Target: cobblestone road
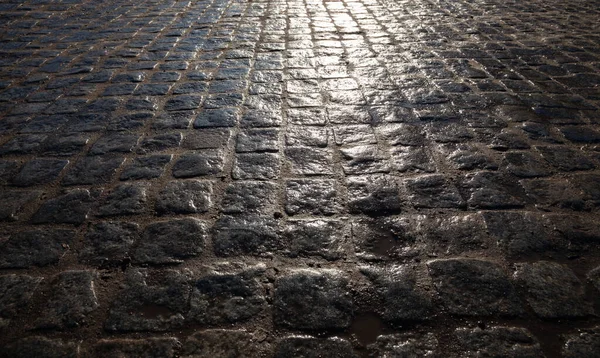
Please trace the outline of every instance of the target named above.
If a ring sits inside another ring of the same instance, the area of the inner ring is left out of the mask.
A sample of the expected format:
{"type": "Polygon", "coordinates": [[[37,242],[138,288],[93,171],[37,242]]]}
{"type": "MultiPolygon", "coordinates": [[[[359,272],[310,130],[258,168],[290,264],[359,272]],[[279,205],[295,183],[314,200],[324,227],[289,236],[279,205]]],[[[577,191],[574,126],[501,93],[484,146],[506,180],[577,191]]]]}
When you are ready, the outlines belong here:
{"type": "Polygon", "coordinates": [[[0,5],[0,345],[2,357],[562,357],[600,357],[600,218],[600,1],[384,0],[149,0],[4,0],[0,5]]]}

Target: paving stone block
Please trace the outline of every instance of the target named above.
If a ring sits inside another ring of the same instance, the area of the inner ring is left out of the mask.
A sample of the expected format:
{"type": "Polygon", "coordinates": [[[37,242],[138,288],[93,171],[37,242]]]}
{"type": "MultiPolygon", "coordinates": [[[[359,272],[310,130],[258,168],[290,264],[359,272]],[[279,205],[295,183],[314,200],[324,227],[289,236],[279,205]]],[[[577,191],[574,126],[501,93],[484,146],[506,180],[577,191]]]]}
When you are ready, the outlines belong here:
{"type": "Polygon", "coordinates": [[[43,278],[34,276],[24,275],[10,274],[0,276],[0,329],[4,329],[8,327],[12,319],[16,318],[21,313],[25,311],[31,301],[33,295],[43,278]]]}
{"type": "Polygon", "coordinates": [[[162,332],[183,326],[184,321],[184,315],[187,311],[190,293],[189,278],[186,273],[173,270],[167,270],[159,274],[145,269],[131,269],[126,272],[126,284],[112,304],[104,327],[107,331],[118,332],[139,331],[162,332]]]}
{"type": "Polygon", "coordinates": [[[79,260],[93,265],[100,266],[112,265],[123,262],[128,259],[130,248],[138,238],[139,234],[139,225],[134,223],[114,221],[103,221],[92,226],[89,230],[84,239],[84,245],[79,254],[79,260]]]}
{"type": "Polygon", "coordinates": [[[459,187],[467,201],[468,205],[475,208],[488,209],[505,209],[518,207],[522,207],[527,201],[524,193],[516,178],[498,173],[488,172],[478,172],[465,175],[459,187]]]}
{"type": "Polygon", "coordinates": [[[77,358],[78,356],[79,344],[72,341],[65,341],[61,339],[52,339],[41,336],[30,336],[18,340],[7,345],[3,349],[7,356],[17,358],[28,358],[32,357],[49,358],[77,358]]]}
{"type": "Polygon", "coordinates": [[[138,135],[120,134],[109,134],[102,137],[94,144],[90,150],[89,155],[102,155],[110,153],[127,153],[131,152],[136,145],[139,139],[138,135]]]}
{"type": "Polygon", "coordinates": [[[277,152],[278,150],[279,130],[275,129],[248,129],[239,133],[236,142],[236,150],[238,153],[249,152],[277,152]]]}
{"type": "Polygon", "coordinates": [[[40,191],[4,191],[0,193],[0,202],[3,204],[0,208],[0,220],[5,221],[13,221],[18,220],[24,210],[26,210],[28,206],[33,206],[43,193],[40,191]]]}
{"type": "Polygon", "coordinates": [[[13,178],[13,184],[17,186],[30,186],[47,184],[54,181],[69,162],[68,160],[37,158],[26,163],[22,168],[18,175],[13,178]]]}
{"type": "Polygon", "coordinates": [[[194,124],[194,128],[215,127],[233,127],[239,122],[240,114],[239,109],[233,107],[231,108],[207,109],[202,110],[195,119],[194,124]]]}
{"type": "Polygon", "coordinates": [[[42,205],[34,215],[31,220],[34,224],[51,223],[57,224],[61,223],[77,225],[82,224],[88,217],[89,212],[94,199],[89,190],[83,189],[74,189],[56,197],[46,201],[42,205]]]}
{"type": "Polygon", "coordinates": [[[263,265],[244,267],[238,270],[225,269],[212,271],[195,278],[192,283],[192,289],[188,319],[202,325],[220,325],[246,321],[256,318],[267,308],[265,290],[260,281],[265,269],[263,265]]]}
{"type": "Polygon", "coordinates": [[[147,185],[142,183],[138,183],[134,184],[122,184],[113,189],[102,201],[97,211],[97,216],[106,216],[129,215],[142,213],[146,210],[145,205],[147,201],[147,185]]]}
{"type": "Polygon", "coordinates": [[[304,214],[327,215],[332,215],[338,213],[341,209],[341,201],[338,195],[336,182],[334,180],[318,179],[300,179],[296,180],[289,180],[286,182],[285,201],[285,210],[289,215],[304,214]]]}
{"type": "Polygon", "coordinates": [[[213,175],[217,175],[222,173],[224,166],[224,154],[220,151],[216,151],[206,150],[208,151],[190,152],[181,156],[175,163],[173,167],[173,176],[176,178],[183,178],[213,175]]]}
{"type": "Polygon", "coordinates": [[[136,158],[123,169],[120,176],[120,180],[130,180],[151,179],[160,177],[163,173],[166,166],[171,160],[173,156],[166,154],[164,155],[156,155],[136,158]]]}
{"type": "Polygon", "coordinates": [[[275,179],[279,176],[280,170],[280,156],[275,153],[241,153],[236,155],[234,165],[232,172],[232,177],[237,180],[242,179],[253,179],[264,180],[275,179]]]}
{"type": "Polygon", "coordinates": [[[332,152],[327,149],[304,147],[289,147],[285,149],[285,156],[290,166],[290,170],[293,174],[302,175],[324,175],[333,173],[333,159],[332,152]]]}
{"type": "Polygon", "coordinates": [[[94,281],[96,278],[96,273],[92,271],[65,271],[55,277],[48,300],[41,315],[35,322],[36,328],[53,329],[57,329],[61,330],[81,326],[87,324],[87,316],[99,307],[99,305],[94,288],[94,281]]]}
{"type": "Polygon", "coordinates": [[[484,329],[478,328],[473,329],[467,328],[459,328],[455,331],[455,335],[459,344],[461,356],[468,357],[485,357],[489,356],[508,357],[516,356],[521,357],[541,358],[545,356],[537,340],[527,329],[515,327],[508,327],[496,326],[484,329]]]}
{"type": "Polygon", "coordinates": [[[378,356],[388,356],[427,357],[427,358],[436,356],[438,347],[438,341],[433,333],[421,334],[399,334],[383,335],[379,336],[374,344],[368,346],[370,352],[378,356]]]}
{"type": "Polygon", "coordinates": [[[136,151],[139,154],[144,154],[161,151],[169,149],[173,150],[180,146],[183,137],[181,133],[167,133],[165,134],[159,134],[155,136],[146,137],[141,140],[139,145],[136,151]]]}
{"type": "Polygon", "coordinates": [[[80,159],[68,170],[62,181],[62,185],[66,186],[77,185],[86,185],[103,184],[109,182],[118,169],[125,160],[121,157],[93,156],[95,157],[84,157],[80,159]]]}
{"type": "Polygon", "coordinates": [[[427,289],[430,284],[427,278],[423,273],[416,269],[407,265],[402,266],[396,265],[389,267],[363,267],[360,271],[364,274],[372,281],[378,294],[382,301],[382,307],[377,308],[385,321],[396,323],[415,321],[421,321],[430,319],[433,309],[432,298],[427,289]]]}
{"type": "Polygon", "coordinates": [[[335,337],[326,339],[315,338],[308,336],[291,336],[283,339],[276,345],[274,358],[310,358],[327,357],[325,358],[342,357],[355,358],[357,356],[353,349],[351,344],[347,340],[335,337]]]}
{"type": "Polygon", "coordinates": [[[353,314],[353,303],[350,294],[348,281],[340,272],[332,270],[296,270],[278,279],[275,285],[274,308],[274,320],[275,324],[285,327],[302,330],[342,329],[350,325],[353,314]]]}
{"type": "Polygon", "coordinates": [[[192,358],[204,356],[221,357],[231,357],[247,358],[268,356],[269,350],[269,345],[263,342],[259,342],[255,335],[244,330],[222,329],[211,329],[195,333],[187,338],[183,346],[183,358],[192,358]]]}
{"type": "Polygon", "coordinates": [[[216,222],[213,228],[213,245],[214,251],[217,256],[254,255],[270,255],[282,249],[284,244],[281,238],[281,229],[279,223],[271,217],[264,217],[252,215],[245,215],[243,216],[223,216],[216,222]]]}
{"type": "Polygon", "coordinates": [[[246,181],[237,181],[228,185],[223,196],[222,205],[222,212],[231,214],[266,213],[273,210],[277,202],[278,187],[272,182],[246,181]]]}
{"type": "Polygon", "coordinates": [[[181,343],[176,338],[168,337],[152,337],[144,339],[103,339],[94,344],[89,350],[84,353],[84,357],[109,357],[152,358],[172,358],[176,357],[176,351],[181,347],[181,343]]]}
{"type": "Polygon", "coordinates": [[[582,332],[565,335],[566,341],[562,350],[562,356],[566,358],[591,358],[595,356],[600,349],[600,327],[595,326],[582,332]]]}
{"type": "Polygon", "coordinates": [[[348,193],[348,205],[351,213],[363,213],[368,214],[387,213],[391,213],[400,211],[401,207],[400,191],[397,183],[393,177],[384,175],[374,175],[372,176],[363,176],[351,177],[347,179],[348,193]]]}
{"type": "Polygon", "coordinates": [[[525,298],[534,311],[539,317],[546,318],[561,318],[582,317],[592,313],[592,307],[585,301],[583,285],[570,269],[560,264],[546,261],[539,261],[541,262],[518,264],[515,274],[516,281],[525,289],[525,298]]]}
{"type": "Polygon", "coordinates": [[[427,262],[430,274],[442,305],[452,314],[463,316],[490,316],[494,315],[507,316],[518,316],[524,312],[515,290],[506,273],[496,264],[486,260],[458,258],[454,259],[443,259],[427,262]]]}
{"type": "Polygon", "coordinates": [[[426,175],[404,180],[400,182],[402,195],[408,204],[418,208],[460,208],[465,207],[465,203],[455,186],[443,175],[426,175]]]}
{"type": "Polygon", "coordinates": [[[207,231],[206,226],[201,220],[190,218],[151,223],[146,227],[142,236],[132,254],[134,262],[146,264],[175,264],[182,263],[186,259],[200,255],[203,251],[207,240],[207,231]]]}
{"type": "Polygon", "coordinates": [[[183,214],[186,213],[199,213],[208,211],[212,205],[211,197],[213,193],[212,184],[209,182],[205,182],[197,180],[186,180],[182,181],[172,181],[168,183],[159,194],[156,204],[156,209],[159,214],[176,213],[183,214]]]}

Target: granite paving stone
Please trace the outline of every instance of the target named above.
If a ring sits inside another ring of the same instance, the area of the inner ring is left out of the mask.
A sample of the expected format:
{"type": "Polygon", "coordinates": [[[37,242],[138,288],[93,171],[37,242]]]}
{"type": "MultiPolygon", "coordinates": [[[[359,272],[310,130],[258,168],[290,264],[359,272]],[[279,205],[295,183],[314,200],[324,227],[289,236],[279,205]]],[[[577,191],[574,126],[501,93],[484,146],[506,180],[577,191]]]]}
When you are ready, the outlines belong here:
{"type": "Polygon", "coordinates": [[[309,0],[13,0],[0,2],[0,357],[159,357],[598,357],[598,292],[600,285],[600,49],[598,0],[309,0]]]}

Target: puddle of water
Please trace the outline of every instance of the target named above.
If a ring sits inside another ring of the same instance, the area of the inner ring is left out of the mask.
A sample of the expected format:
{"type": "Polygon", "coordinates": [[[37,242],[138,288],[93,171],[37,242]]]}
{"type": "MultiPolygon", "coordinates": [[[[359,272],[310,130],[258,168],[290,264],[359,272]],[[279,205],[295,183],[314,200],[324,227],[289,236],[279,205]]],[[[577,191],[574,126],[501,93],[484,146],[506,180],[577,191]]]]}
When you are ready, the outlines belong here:
{"type": "Polygon", "coordinates": [[[381,318],[376,313],[364,313],[356,316],[351,325],[348,332],[355,337],[362,346],[366,346],[375,342],[378,336],[384,334],[385,325],[381,318]]]}

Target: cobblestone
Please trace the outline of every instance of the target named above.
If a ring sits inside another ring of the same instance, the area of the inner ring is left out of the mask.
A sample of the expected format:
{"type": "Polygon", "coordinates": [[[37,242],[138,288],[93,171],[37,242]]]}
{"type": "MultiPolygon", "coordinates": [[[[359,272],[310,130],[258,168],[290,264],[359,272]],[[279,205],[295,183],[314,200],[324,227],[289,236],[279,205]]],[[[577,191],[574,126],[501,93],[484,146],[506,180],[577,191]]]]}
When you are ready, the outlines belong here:
{"type": "Polygon", "coordinates": [[[600,232],[600,44],[597,0],[566,1],[428,0],[155,0],[149,1],[13,0],[0,3],[0,357],[340,357],[392,356],[439,357],[597,357],[600,232]]]}

